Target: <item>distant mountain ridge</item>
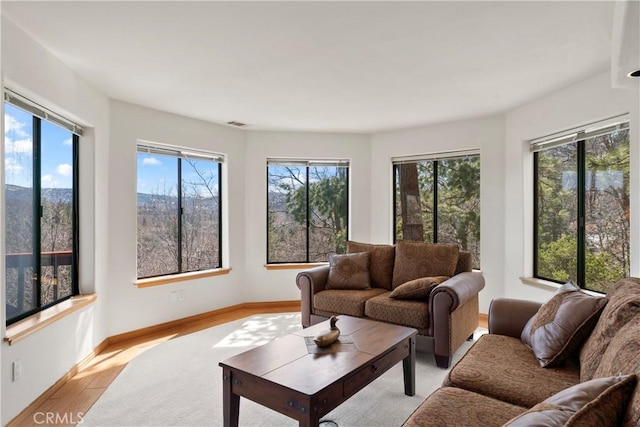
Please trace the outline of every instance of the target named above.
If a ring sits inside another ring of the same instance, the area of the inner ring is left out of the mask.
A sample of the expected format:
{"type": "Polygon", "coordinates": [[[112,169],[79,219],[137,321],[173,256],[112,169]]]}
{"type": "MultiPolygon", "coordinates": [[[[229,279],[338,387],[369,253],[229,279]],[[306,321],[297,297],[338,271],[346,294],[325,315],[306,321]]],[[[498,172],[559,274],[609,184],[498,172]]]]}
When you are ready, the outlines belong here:
{"type": "MultiPolygon", "coordinates": [[[[32,200],[32,188],[9,184],[5,184],[5,197],[8,202],[13,202],[30,203],[32,200]]],[[[52,202],[60,202],[71,203],[73,195],[72,189],[68,188],[56,189],[58,188],[42,188],[42,195],[43,199],[52,202]]],[[[138,205],[152,206],[169,201],[171,204],[177,202],[177,197],[173,196],[157,195],[137,192],[137,201],[138,205]]],[[[217,204],[216,200],[209,197],[200,200],[201,203],[210,204],[215,207],[217,204]]],[[[284,198],[280,195],[270,196],[277,200],[280,204],[284,203],[284,198]]]]}
{"type": "MultiPolygon", "coordinates": [[[[5,184],[5,197],[8,202],[31,202],[33,195],[33,188],[25,187],[9,184],[5,184]]],[[[56,189],[58,188],[42,188],[42,196],[44,200],[71,203],[73,198],[72,189],[68,188],[56,189]]]]}

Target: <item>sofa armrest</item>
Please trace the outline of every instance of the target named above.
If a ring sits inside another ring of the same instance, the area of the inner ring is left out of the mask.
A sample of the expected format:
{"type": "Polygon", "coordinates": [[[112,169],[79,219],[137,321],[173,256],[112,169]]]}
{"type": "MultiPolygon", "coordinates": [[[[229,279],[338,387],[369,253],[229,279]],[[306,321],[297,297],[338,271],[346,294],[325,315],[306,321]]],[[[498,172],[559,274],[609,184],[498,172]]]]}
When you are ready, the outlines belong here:
{"type": "Polygon", "coordinates": [[[520,338],[523,329],[529,319],[535,315],[542,303],[532,301],[506,298],[498,298],[492,300],[489,308],[488,319],[488,323],[489,333],[504,335],[516,338],[520,338]]]}
{"type": "Polygon", "coordinates": [[[459,346],[477,328],[478,310],[478,294],[484,287],[485,283],[483,275],[478,272],[464,272],[456,275],[435,287],[429,297],[430,323],[429,328],[434,341],[434,353],[438,367],[449,368],[453,353],[459,346]]]}
{"type": "Polygon", "coordinates": [[[313,295],[325,288],[330,268],[328,264],[323,266],[317,267],[299,272],[296,277],[296,284],[301,292],[301,310],[302,326],[305,327],[311,326],[311,315],[313,312],[313,295]]]}
{"type": "Polygon", "coordinates": [[[453,311],[458,307],[475,297],[485,286],[485,281],[483,275],[477,272],[463,272],[452,277],[434,288],[429,297],[431,309],[433,313],[433,304],[437,299],[441,299],[442,295],[438,294],[446,293],[450,301],[449,312],[453,311]]]}

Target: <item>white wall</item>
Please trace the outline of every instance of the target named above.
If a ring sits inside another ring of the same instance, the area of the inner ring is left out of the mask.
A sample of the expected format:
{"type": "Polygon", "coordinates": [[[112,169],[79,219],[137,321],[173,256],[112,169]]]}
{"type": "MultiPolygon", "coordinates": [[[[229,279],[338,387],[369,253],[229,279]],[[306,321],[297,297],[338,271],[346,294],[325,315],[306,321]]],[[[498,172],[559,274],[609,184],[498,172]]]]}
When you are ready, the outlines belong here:
{"type": "Polygon", "coordinates": [[[109,206],[108,205],[110,243],[109,256],[112,269],[107,272],[109,285],[108,332],[109,336],[209,311],[243,302],[245,257],[243,245],[245,232],[244,226],[245,152],[244,132],[231,128],[116,101],[111,101],[111,126],[109,206]],[[142,140],[216,152],[227,156],[223,168],[223,266],[233,268],[229,274],[146,288],[137,288],[133,283],[136,279],[136,233],[137,221],[136,198],[136,161],[137,157],[136,142],[142,140]],[[176,290],[185,290],[185,301],[173,302],[169,293],[176,290]]]}
{"type": "MultiPolygon", "coordinates": [[[[109,111],[107,98],[89,86],[49,52],[25,34],[10,21],[2,17],[2,74],[6,85],[39,103],[80,123],[85,127],[86,133],[80,140],[80,254],[82,265],[80,272],[80,292],[96,292],[103,296],[106,292],[106,277],[103,273],[109,267],[106,249],[108,242],[107,224],[105,215],[108,160],[109,130],[109,111]]],[[[1,343],[2,424],[6,423],[41,394],[106,338],[106,325],[104,317],[105,299],[100,296],[96,303],[69,316],[11,346],[5,342],[1,343]],[[11,363],[20,358],[23,368],[22,378],[16,382],[11,381],[11,363]]],[[[5,278],[2,273],[2,306],[4,307],[5,278]]],[[[0,329],[4,337],[4,321],[0,329]]],[[[0,256],[4,259],[4,251],[0,256]]]]}
{"type": "Polygon", "coordinates": [[[480,149],[481,177],[481,267],[487,284],[480,295],[480,311],[486,313],[491,299],[501,295],[503,279],[503,264],[501,242],[503,238],[503,220],[504,216],[503,199],[504,184],[503,169],[504,122],[500,115],[483,118],[428,126],[372,135],[371,174],[371,191],[375,194],[371,201],[371,241],[378,243],[389,243],[393,241],[393,206],[392,169],[391,158],[399,156],[438,153],[455,150],[472,149],[480,149]]]}
{"type": "Polygon", "coordinates": [[[533,201],[532,197],[533,179],[532,155],[529,151],[528,140],[624,113],[630,113],[631,130],[630,135],[631,182],[630,186],[631,220],[631,275],[638,276],[640,272],[640,183],[639,109],[640,95],[636,90],[611,89],[609,73],[603,73],[539,99],[509,112],[506,116],[505,179],[505,211],[504,242],[505,288],[503,292],[505,296],[545,301],[550,297],[553,290],[522,284],[518,277],[531,277],[533,269],[533,201]]]}
{"type": "Polygon", "coordinates": [[[246,175],[244,206],[245,223],[244,262],[245,275],[244,296],[246,301],[266,301],[295,300],[300,298],[300,293],[295,284],[295,277],[299,270],[267,270],[264,265],[266,264],[266,158],[339,159],[350,159],[349,187],[351,203],[349,209],[350,223],[349,234],[352,239],[368,240],[369,236],[371,188],[368,181],[370,174],[370,159],[369,136],[354,134],[334,134],[248,131],[246,139],[245,171],[246,175]]]}

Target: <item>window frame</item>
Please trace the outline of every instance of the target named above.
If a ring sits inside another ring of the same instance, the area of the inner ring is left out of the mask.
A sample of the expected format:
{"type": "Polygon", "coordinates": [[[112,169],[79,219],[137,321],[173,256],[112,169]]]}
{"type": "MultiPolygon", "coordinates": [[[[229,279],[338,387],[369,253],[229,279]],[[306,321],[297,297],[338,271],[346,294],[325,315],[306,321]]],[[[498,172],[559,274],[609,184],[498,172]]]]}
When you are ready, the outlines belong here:
{"type": "Polygon", "coordinates": [[[586,167],[587,161],[586,146],[589,139],[619,131],[629,130],[630,121],[627,113],[601,121],[592,123],[540,138],[529,141],[533,157],[533,264],[532,278],[559,284],[565,283],[565,281],[543,276],[539,272],[539,173],[539,153],[551,148],[572,143],[576,144],[576,228],[576,284],[583,289],[601,294],[605,292],[587,287],[586,279],[586,199],[586,167]]]}
{"type": "Polygon", "coordinates": [[[266,266],[273,266],[298,265],[311,265],[323,262],[324,261],[311,261],[309,256],[310,242],[310,230],[311,226],[310,215],[310,211],[309,172],[311,167],[326,166],[344,167],[347,171],[345,181],[346,194],[345,206],[346,226],[345,239],[349,240],[350,220],[349,212],[350,200],[350,180],[351,168],[350,161],[345,159],[324,160],[282,159],[268,158],[266,162],[266,266]],[[306,215],[305,236],[305,260],[297,261],[273,261],[269,259],[270,250],[269,227],[269,166],[292,166],[305,167],[305,193],[306,215]]]}
{"type": "MultiPolygon", "coordinates": [[[[177,160],[177,193],[176,197],[178,203],[177,212],[177,229],[179,230],[176,242],[178,254],[177,258],[178,270],[172,272],[139,277],[137,265],[138,252],[136,247],[136,278],[135,283],[172,282],[171,277],[186,276],[200,277],[205,273],[223,269],[223,166],[226,157],[222,154],[170,145],[139,140],[136,151],[136,162],[140,154],[157,154],[177,160]],[[217,171],[218,205],[217,210],[218,222],[217,226],[218,238],[218,254],[215,267],[192,270],[184,270],[183,265],[183,248],[182,241],[184,232],[183,227],[183,218],[184,214],[183,202],[182,161],[187,159],[202,160],[217,164],[217,171]]],[[[136,194],[136,219],[138,219],[138,203],[136,194]]],[[[136,244],[137,240],[137,226],[136,228],[136,244]]],[[[135,175],[138,177],[138,170],[135,175]]]]}
{"type": "MultiPolygon", "coordinates": [[[[481,160],[480,150],[462,150],[442,153],[437,153],[426,155],[417,155],[402,157],[392,158],[392,218],[393,244],[397,243],[398,237],[396,230],[398,206],[398,196],[397,191],[399,184],[397,171],[400,165],[404,163],[433,162],[433,216],[432,220],[433,238],[433,242],[429,242],[435,244],[439,243],[438,238],[438,177],[439,162],[464,158],[477,157],[480,162],[481,160]]],[[[473,269],[480,269],[482,265],[477,265],[473,269]]],[[[477,242],[480,247],[481,237],[477,242]]]]}
{"type": "MultiPolygon", "coordinates": [[[[80,235],[79,216],[79,143],[82,130],[80,126],[26,98],[6,88],[4,94],[3,118],[7,116],[6,105],[10,104],[13,108],[19,109],[30,115],[32,119],[32,177],[33,181],[32,214],[33,221],[32,225],[33,239],[32,248],[34,277],[36,282],[34,286],[36,293],[34,300],[34,308],[23,312],[11,318],[7,318],[8,313],[5,312],[5,323],[7,327],[36,314],[79,295],[79,243],[80,235]],[[42,125],[44,121],[71,132],[72,152],[72,214],[71,223],[72,227],[71,246],[71,293],[46,304],[42,303],[42,228],[42,215],[43,211],[42,196],[42,125]]],[[[7,274],[7,266],[5,261],[3,274],[7,274]]],[[[2,174],[7,174],[4,165],[2,174]]],[[[5,281],[5,288],[9,283],[5,281]]],[[[5,225],[7,219],[5,215],[5,225]]]]}

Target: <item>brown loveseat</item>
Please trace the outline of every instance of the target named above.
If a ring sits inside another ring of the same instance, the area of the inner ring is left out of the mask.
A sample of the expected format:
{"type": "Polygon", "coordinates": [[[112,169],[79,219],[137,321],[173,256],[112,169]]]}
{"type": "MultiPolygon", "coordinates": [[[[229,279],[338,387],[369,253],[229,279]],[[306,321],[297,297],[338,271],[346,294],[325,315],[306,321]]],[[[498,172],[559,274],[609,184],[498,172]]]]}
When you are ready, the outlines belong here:
{"type": "Polygon", "coordinates": [[[626,278],[611,287],[606,298],[598,298],[604,307],[593,306],[593,316],[579,323],[574,331],[567,327],[571,338],[552,352],[543,355],[539,346],[554,344],[548,338],[556,332],[563,319],[580,311],[574,307],[558,305],[558,294],[544,305],[528,301],[508,299],[493,300],[489,310],[489,334],[482,336],[450,371],[441,388],[429,396],[404,424],[408,427],[463,425],[469,427],[552,425],[640,427],[640,386],[635,386],[640,372],[640,278],[626,278]],[[528,341],[533,347],[524,344],[522,338],[530,333],[547,335],[545,339],[528,341]],[[564,355],[549,365],[550,357],[564,355]]]}
{"type": "Polygon", "coordinates": [[[335,261],[339,256],[334,257],[329,265],[318,267],[300,272],[297,276],[296,283],[301,292],[302,327],[307,327],[325,320],[332,315],[348,315],[358,317],[367,317],[375,320],[412,327],[418,330],[417,349],[433,352],[438,366],[448,369],[453,354],[473,333],[478,324],[478,293],[484,286],[484,279],[481,273],[472,272],[471,254],[451,245],[430,244],[419,242],[399,242],[395,245],[377,245],[348,241],[347,254],[368,254],[362,264],[354,267],[358,271],[366,270],[366,274],[370,276],[370,285],[355,289],[331,286],[331,277],[339,267],[335,261]]]}

